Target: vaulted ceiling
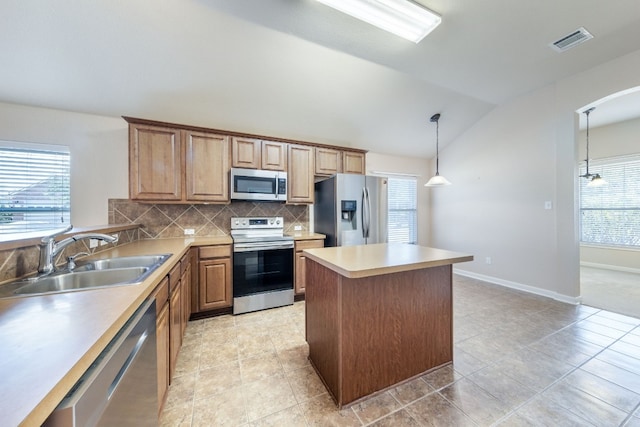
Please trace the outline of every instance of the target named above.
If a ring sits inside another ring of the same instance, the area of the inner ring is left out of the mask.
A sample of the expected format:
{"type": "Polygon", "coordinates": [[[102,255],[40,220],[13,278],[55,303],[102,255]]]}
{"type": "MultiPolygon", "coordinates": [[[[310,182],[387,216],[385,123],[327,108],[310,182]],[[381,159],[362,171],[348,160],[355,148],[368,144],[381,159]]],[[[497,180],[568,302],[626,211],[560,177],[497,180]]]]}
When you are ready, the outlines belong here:
{"type": "Polygon", "coordinates": [[[640,7],[637,0],[598,1],[594,0],[532,1],[494,0],[418,0],[443,16],[442,25],[418,44],[411,43],[310,0],[251,0],[65,1],[12,0],[0,2],[0,51],[3,59],[0,68],[0,101],[112,116],[123,115],[361,148],[377,152],[428,158],[434,155],[434,128],[428,117],[440,111],[440,141],[443,146],[466,130],[497,105],[591,67],[640,49],[640,7]],[[595,38],[560,54],[548,45],[580,27],[585,27],[595,38]]]}

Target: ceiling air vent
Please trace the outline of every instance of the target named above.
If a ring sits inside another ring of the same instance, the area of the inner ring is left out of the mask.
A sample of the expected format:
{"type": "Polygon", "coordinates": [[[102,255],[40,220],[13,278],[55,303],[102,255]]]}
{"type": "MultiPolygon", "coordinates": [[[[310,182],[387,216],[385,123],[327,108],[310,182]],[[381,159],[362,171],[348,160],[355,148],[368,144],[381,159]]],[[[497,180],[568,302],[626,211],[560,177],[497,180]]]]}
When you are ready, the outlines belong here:
{"type": "Polygon", "coordinates": [[[550,47],[559,52],[563,52],[581,43],[593,38],[593,37],[585,28],[581,27],[580,28],[568,35],[550,44],[550,47]]]}

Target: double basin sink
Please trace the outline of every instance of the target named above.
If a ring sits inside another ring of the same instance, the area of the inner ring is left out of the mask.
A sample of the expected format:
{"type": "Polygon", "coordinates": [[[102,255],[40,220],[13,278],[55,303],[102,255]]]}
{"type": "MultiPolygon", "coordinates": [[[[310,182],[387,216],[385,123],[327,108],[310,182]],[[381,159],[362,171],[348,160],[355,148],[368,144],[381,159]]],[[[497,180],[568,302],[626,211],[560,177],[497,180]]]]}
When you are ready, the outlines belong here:
{"type": "Polygon", "coordinates": [[[66,292],[102,288],[113,286],[138,284],[142,282],[169,258],[172,254],[162,254],[160,255],[149,255],[100,259],[95,260],[79,261],[73,271],[63,270],[47,275],[19,280],[0,286],[0,298],[14,297],[66,292]]]}

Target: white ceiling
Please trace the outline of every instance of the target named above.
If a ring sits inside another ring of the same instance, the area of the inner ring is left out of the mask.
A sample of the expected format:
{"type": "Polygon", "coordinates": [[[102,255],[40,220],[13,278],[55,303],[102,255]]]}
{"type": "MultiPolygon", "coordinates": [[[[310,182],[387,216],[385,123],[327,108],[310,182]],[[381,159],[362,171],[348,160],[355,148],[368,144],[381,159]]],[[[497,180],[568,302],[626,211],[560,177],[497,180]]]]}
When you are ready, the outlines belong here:
{"type": "Polygon", "coordinates": [[[513,0],[418,0],[443,16],[443,24],[417,45],[363,23],[312,0],[164,0],[150,1],[78,0],[7,0],[0,2],[0,53],[0,101],[113,116],[123,115],[362,148],[377,152],[429,158],[435,151],[435,129],[428,117],[440,111],[440,141],[443,146],[474,124],[494,106],[578,72],[640,49],[640,5],[637,0],[598,1],[594,0],[533,1],[513,0]],[[559,55],[547,45],[583,25],[595,38],[559,55]]]}

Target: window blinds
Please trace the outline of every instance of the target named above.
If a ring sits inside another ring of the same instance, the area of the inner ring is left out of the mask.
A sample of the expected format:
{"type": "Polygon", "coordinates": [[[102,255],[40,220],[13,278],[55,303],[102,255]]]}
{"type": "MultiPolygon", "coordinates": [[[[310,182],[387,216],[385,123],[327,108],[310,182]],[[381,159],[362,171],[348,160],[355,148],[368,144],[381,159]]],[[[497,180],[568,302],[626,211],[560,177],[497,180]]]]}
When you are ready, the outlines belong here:
{"type": "Polygon", "coordinates": [[[411,179],[390,177],[388,180],[388,243],[417,243],[417,180],[412,178],[411,179]]]}
{"type": "Polygon", "coordinates": [[[0,234],[18,233],[59,228],[70,223],[70,155],[68,147],[0,141],[0,234]]]}
{"type": "MultiPolygon", "coordinates": [[[[598,160],[590,163],[590,173],[598,173],[609,184],[599,187],[588,187],[588,179],[580,179],[580,214],[581,242],[611,246],[623,246],[640,247],[640,155],[619,158],[598,160]]],[[[583,165],[580,169],[580,174],[584,174],[585,168],[583,165]]]]}

